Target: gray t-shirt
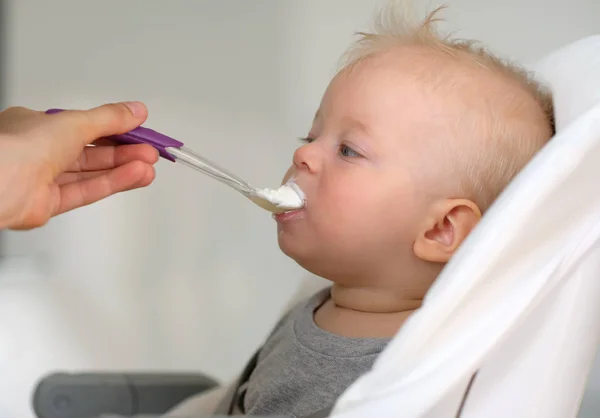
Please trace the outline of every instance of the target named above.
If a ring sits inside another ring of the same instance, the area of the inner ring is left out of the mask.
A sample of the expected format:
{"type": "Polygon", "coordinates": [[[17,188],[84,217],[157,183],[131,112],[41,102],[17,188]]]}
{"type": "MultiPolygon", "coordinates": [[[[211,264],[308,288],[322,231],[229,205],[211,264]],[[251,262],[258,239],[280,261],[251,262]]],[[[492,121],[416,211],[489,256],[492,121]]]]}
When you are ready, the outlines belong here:
{"type": "Polygon", "coordinates": [[[314,312],[329,298],[330,288],[318,293],[295,308],[280,321],[260,351],[257,364],[248,381],[241,385],[237,393],[242,395],[244,413],[248,415],[279,415],[300,418],[332,406],[345,389],[359,377],[369,371],[378,355],[391,339],[349,338],[335,335],[319,328],[314,321],[314,312]]]}

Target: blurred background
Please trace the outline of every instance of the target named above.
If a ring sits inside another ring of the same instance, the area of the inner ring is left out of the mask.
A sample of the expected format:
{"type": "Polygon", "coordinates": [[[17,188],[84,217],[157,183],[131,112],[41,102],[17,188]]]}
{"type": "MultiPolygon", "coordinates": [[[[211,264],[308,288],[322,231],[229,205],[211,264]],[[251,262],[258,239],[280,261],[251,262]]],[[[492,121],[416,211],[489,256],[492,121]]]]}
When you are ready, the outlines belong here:
{"type": "MultiPolygon", "coordinates": [[[[44,228],[30,232],[0,232],[0,393],[12,395],[0,397],[0,417],[33,418],[29,397],[40,376],[55,370],[200,371],[226,382],[235,376],[272,327],[287,302],[307,274],[278,251],[274,223],[269,215],[230,189],[184,167],[161,160],[157,167],[157,179],[150,188],[121,195],[54,219],[44,228]]],[[[151,110],[147,126],[174,137],[261,187],[276,187],[290,162],[299,137],[306,134],[325,87],[335,72],[339,58],[357,30],[368,29],[377,6],[384,2],[372,0],[203,0],[157,1],[3,0],[1,15],[1,53],[2,106],[21,105],[42,110],[52,107],[75,108],[91,107],[108,101],[143,100],[151,110]]],[[[596,0],[448,0],[445,29],[456,31],[457,36],[478,38],[497,53],[530,64],[552,50],[584,36],[600,32],[600,2],[596,0]]],[[[600,417],[600,366],[593,369],[580,417],[600,417]]],[[[440,3],[417,1],[423,11],[440,3]]]]}

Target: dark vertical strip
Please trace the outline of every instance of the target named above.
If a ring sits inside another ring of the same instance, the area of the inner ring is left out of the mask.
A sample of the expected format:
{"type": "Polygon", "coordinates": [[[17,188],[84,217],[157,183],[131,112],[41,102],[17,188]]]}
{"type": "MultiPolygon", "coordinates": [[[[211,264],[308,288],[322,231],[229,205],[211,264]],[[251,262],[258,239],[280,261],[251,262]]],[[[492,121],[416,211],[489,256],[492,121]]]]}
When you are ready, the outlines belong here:
{"type": "Polygon", "coordinates": [[[460,418],[462,414],[467,399],[473,384],[477,375],[477,371],[476,373],[474,373],[470,380],[468,385],[463,396],[461,403],[456,415],[456,418],[460,418]]]}
{"type": "MultiPolygon", "coordinates": [[[[0,0],[0,110],[4,109],[7,105],[6,102],[6,95],[7,61],[7,40],[8,36],[7,13],[7,2],[11,0],[0,0]]],[[[5,252],[4,241],[4,233],[0,229],[0,259],[4,257],[5,252]]]]}
{"type": "Polygon", "coordinates": [[[7,62],[6,62],[8,53],[7,50],[8,26],[7,18],[8,20],[8,8],[7,4],[9,0],[0,0],[0,109],[4,109],[6,106],[6,94],[7,62]]]}

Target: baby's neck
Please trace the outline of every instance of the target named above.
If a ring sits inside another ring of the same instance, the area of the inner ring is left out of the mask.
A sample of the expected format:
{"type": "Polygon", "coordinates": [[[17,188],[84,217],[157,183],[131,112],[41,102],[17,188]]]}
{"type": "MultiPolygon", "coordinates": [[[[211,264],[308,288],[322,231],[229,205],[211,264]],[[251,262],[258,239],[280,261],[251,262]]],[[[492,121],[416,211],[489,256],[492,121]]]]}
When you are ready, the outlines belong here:
{"type": "Polygon", "coordinates": [[[320,307],[315,314],[315,322],[322,329],[341,336],[356,338],[389,338],[394,336],[408,317],[420,306],[422,301],[407,297],[405,292],[391,289],[345,287],[335,283],[331,290],[331,298],[320,307]]]}
{"type": "Polygon", "coordinates": [[[331,289],[331,298],[337,307],[364,313],[378,314],[395,313],[408,311],[417,309],[421,304],[422,300],[409,296],[407,291],[388,288],[349,287],[334,283],[331,289]]]}

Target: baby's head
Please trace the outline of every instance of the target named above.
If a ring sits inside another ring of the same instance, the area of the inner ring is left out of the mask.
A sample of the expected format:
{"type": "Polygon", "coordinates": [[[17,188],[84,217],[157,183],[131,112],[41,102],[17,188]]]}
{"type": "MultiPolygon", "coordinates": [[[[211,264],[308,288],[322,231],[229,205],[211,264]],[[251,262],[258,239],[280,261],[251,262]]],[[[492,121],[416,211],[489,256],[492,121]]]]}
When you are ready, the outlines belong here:
{"type": "Polygon", "coordinates": [[[393,6],[384,12],[376,33],[364,34],[348,54],[349,59],[327,88],[304,145],[296,151],[286,179],[293,177],[306,195],[305,209],[277,217],[279,243],[282,250],[309,271],[343,285],[390,287],[402,287],[419,298],[480,219],[482,214],[511,180],[553,135],[551,97],[520,69],[504,63],[469,43],[452,41],[439,37],[434,30],[435,12],[422,22],[414,24],[403,11],[393,6]]]}

